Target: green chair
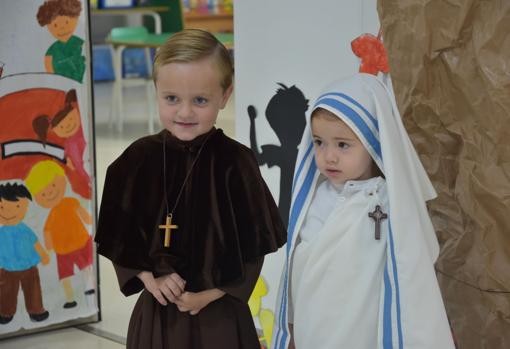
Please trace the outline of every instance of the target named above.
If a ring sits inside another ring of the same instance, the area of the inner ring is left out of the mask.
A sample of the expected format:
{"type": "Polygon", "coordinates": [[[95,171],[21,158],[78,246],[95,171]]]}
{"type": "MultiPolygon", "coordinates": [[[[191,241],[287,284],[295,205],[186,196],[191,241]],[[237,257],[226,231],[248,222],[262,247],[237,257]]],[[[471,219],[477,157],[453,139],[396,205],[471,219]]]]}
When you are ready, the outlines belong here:
{"type": "Polygon", "coordinates": [[[125,87],[140,86],[145,86],[148,118],[148,132],[154,133],[154,126],[155,112],[154,108],[155,100],[155,92],[151,77],[152,65],[150,50],[150,46],[144,46],[143,44],[149,36],[148,30],[144,27],[117,27],[111,29],[110,33],[106,41],[111,44],[115,79],[113,93],[112,104],[109,121],[112,126],[115,118],[117,121],[117,129],[120,133],[123,129],[124,107],[123,91],[125,87]],[[141,42],[134,47],[144,47],[146,65],[149,76],[148,78],[124,78],[122,75],[122,58],[124,50],[132,45],[126,44],[115,44],[115,42],[141,42]]]}

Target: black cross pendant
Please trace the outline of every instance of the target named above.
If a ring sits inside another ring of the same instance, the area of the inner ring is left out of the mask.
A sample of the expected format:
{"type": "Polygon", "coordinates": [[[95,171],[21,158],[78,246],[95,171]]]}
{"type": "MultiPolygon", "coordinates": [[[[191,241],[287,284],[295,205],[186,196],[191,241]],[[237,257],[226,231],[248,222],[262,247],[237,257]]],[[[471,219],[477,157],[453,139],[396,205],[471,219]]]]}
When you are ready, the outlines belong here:
{"type": "Polygon", "coordinates": [[[374,220],[375,224],[375,238],[376,240],[380,240],[381,234],[380,229],[382,220],[387,218],[387,214],[382,211],[380,206],[378,205],[377,205],[374,211],[369,213],[368,212],[368,216],[374,220]]]}

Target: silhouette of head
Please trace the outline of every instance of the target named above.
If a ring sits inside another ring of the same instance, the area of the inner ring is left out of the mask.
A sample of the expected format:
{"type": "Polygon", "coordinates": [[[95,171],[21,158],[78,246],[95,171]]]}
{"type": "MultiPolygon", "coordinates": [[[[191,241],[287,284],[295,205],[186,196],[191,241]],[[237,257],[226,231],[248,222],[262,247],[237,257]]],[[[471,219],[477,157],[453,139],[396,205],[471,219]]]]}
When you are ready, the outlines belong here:
{"type": "Polygon", "coordinates": [[[270,100],[266,109],[266,117],[270,125],[275,132],[283,147],[288,145],[297,146],[301,139],[306,123],[306,112],[308,108],[308,101],[302,92],[294,85],[289,88],[281,83],[277,84],[281,86],[270,100]]]}

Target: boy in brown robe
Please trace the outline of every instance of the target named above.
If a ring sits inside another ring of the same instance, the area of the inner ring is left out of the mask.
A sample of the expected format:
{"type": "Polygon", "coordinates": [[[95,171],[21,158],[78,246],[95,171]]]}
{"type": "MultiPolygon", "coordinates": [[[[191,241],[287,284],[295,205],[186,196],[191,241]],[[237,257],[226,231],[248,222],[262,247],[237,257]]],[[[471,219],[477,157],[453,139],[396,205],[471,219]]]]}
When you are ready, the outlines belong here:
{"type": "Polygon", "coordinates": [[[249,148],[229,138],[213,126],[220,110],[225,106],[232,91],[233,69],[229,53],[211,34],[198,30],[185,30],[171,37],[157,53],[153,71],[161,122],[165,129],[159,133],[136,140],[108,168],[101,206],[96,237],[99,253],[113,261],[121,289],[126,296],[143,290],[133,311],[128,331],[127,348],[260,348],[247,301],[259,275],[265,255],[275,251],[285,243],[286,232],[275,203],[261,176],[255,157],[249,148]]]}

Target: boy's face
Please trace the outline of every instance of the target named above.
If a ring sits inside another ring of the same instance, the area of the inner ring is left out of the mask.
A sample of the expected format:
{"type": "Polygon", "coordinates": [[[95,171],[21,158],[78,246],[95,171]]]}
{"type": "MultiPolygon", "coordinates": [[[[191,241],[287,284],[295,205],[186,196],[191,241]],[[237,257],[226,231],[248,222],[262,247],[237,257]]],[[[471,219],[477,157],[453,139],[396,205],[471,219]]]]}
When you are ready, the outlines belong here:
{"type": "Polygon", "coordinates": [[[55,126],[52,129],[56,135],[62,138],[67,138],[71,136],[76,133],[79,127],[81,122],[80,117],[78,110],[74,108],[55,126]]]}
{"type": "Polygon", "coordinates": [[[77,26],[78,22],[78,17],[56,16],[47,26],[49,32],[58,40],[63,42],[67,42],[74,32],[77,26]]]}
{"type": "Polygon", "coordinates": [[[29,198],[18,198],[18,201],[11,201],[0,199],[0,224],[5,225],[15,225],[21,222],[24,218],[29,206],[30,202],[29,198]]]}
{"type": "Polygon", "coordinates": [[[181,140],[191,140],[211,130],[216,121],[219,111],[224,108],[232,91],[232,87],[224,92],[220,84],[220,73],[216,70],[211,58],[188,63],[170,63],[159,68],[156,84],[157,95],[160,119],[163,126],[176,137],[181,140]]]}
{"type": "Polygon", "coordinates": [[[335,184],[343,184],[347,181],[368,179],[372,177],[372,166],[373,162],[371,157],[363,145],[355,134],[345,123],[335,116],[327,111],[318,110],[312,119],[312,132],[314,141],[315,157],[318,168],[322,174],[335,184]]]}
{"type": "Polygon", "coordinates": [[[34,196],[35,201],[41,206],[45,208],[53,208],[61,201],[65,194],[66,188],[66,180],[65,176],[56,176],[49,184],[34,196]]]}

